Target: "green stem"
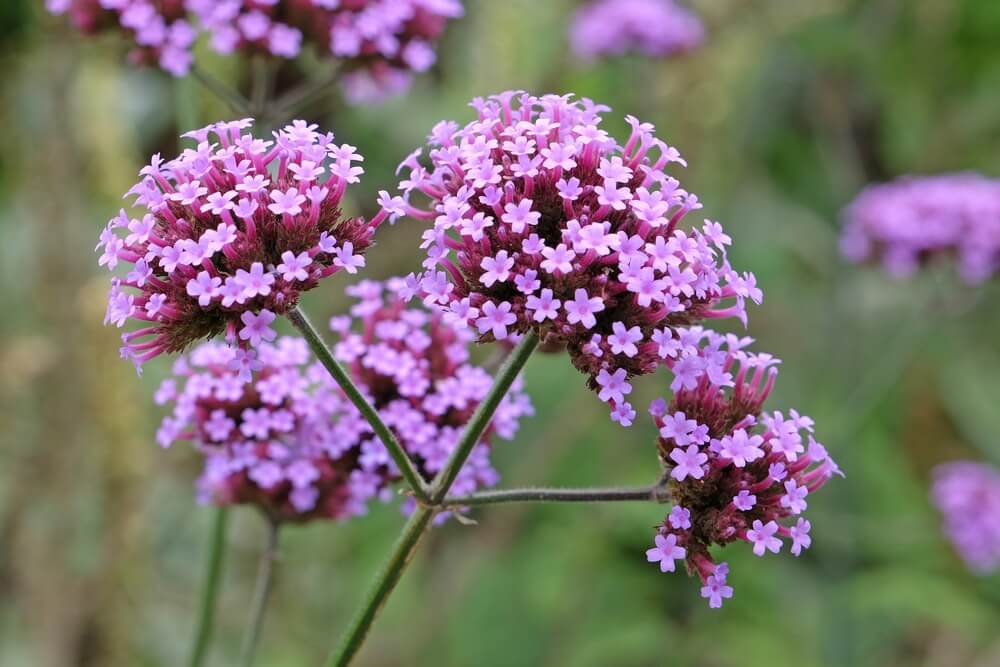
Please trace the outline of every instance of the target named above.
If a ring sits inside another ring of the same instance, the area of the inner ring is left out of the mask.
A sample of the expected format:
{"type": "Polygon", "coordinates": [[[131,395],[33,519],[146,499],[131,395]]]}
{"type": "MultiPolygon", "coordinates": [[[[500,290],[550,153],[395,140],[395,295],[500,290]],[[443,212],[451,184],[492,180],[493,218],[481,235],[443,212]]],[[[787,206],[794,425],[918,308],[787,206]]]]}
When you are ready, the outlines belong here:
{"type": "Polygon", "coordinates": [[[402,476],[409,485],[418,500],[425,503],[430,502],[430,495],[420,475],[408,455],[391,430],[383,421],[376,410],[356,386],[348,373],[335,358],[315,328],[300,307],[297,306],[286,314],[292,324],[302,333],[311,349],[351,401],[369,423],[392,457],[402,476]]]}
{"type": "Polygon", "coordinates": [[[214,625],[215,612],[224,560],[226,530],[228,514],[225,508],[217,507],[213,514],[211,530],[211,541],[208,552],[204,582],[202,587],[199,614],[196,626],[195,637],[190,659],[188,663],[190,667],[201,667],[210,643],[214,625]]]}
{"type": "Polygon", "coordinates": [[[268,109],[268,101],[271,95],[275,71],[272,60],[259,55],[252,60],[252,84],[250,101],[251,105],[250,109],[252,117],[259,118],[267,117],[268,109]]]}
{"type": "Polygon", "coordinates": [[[252,105],[249,100],[236,90],[228,86],[195,65],[190,70],[191,75],[211,92],[229,105],[236,112],[249,117],[252,113],[252,105]]]}
{"type": "Polygon", "coordinates": [[[503,362],[489,394],[476,408],[459,441],[444,467],[438,474],[431,486],[431,505],[440,505],[445,498],[460,470],[473,449],[490,423],[496,411],[516,378],[539,343],[537,333],[529,332],[503,362]]]}
{"type": "Polygon", "coordinates": [[[463,496],[446,498],[444,504],[449,507],[473,506],[519,502],[557,502],[574,503],[639,501],[644,502],[665,502],[669,499],[662,484],[642,487],[578,488],[532,488],[493,490],[463,496]]]}
{"type": "Polygon", "coordinates": [[[267,120],[276,124],[282,120],[297,113],[301,108],[317,97],[325,93],[341,79],[341,73],[338,67],[323,77],[314,81],[308,81],[297,87],[275,100],[271,106],[267,120]]]}
{"type": "Polygon", "coordinates": [[[280,522],[269,518],[267,535],[264,551],[261,557],[250,618],[242,644],[240,662],[241,667],[252,667],[267,605],[273,585],[275,566],[278,555],[278,545],[280,529],[280,522]]]}
{"type": "Polygon", "coordinates": [[[499,405],[539,342],[536,334],[528,333],[504,362],[487,397],[481,402],[466,427],[458,444],[432,485],[430,506],[420,503],[406,524],[387,561],[378,574],[367,594],[363,605],[357,613],[339,644],[325,663],[326,667],[343,667],[348,666],[362,646],[379,611],[405,571],[420,540],[435,514],[443,508],[441,504],[465,461],[489,424],[499,405]]]}
{"type": "Polygon", "coordinates": [[[325,663],[326,667],[342,667],[348,665],[360,649],[379,611],[401,578],[435,513],[432,508],[420,505],[415,510],[406,523],[391,552],[389,558],[379,570],[367,594],[364,606],[355,616],[336,649],[332,652],[325,663]]]}

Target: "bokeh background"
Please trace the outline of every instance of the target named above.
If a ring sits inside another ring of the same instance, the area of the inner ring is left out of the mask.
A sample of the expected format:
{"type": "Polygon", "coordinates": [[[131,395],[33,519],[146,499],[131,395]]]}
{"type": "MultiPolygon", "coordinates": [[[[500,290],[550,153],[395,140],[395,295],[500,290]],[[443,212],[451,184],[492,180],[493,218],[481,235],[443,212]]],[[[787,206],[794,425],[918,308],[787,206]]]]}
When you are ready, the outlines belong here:
{"type": "MultiPolygon", "coordinates": [[[[362,150],[367,173],[349,205],[371,214],[377,190],[393,185],[392,170],[440,118],[467,121],[469,98],[510,88],[584,94],[614,107],[613,129],[628,112],[650,121],[692,164],[678,175],[734,237],[733,263],[756,272],[767,299],[750,313],[756,345],[785,359],[772,407],[798,409],[816,418],[819,435],[848,474],[810,499],[814,548],[797,560],[786,553],[757,560],[743,544],[726,549],[736,595],[722,610],[708,610],[694,579],[660,574],[643,556],[664,508],[653,505],[510,505],[476,510],[477,527],[451,523],[433,531],[374,630],[358,664],[466,666],[978,666],[1000,666],[1000,579],[970,576],[944,540],[928,498],[928,470],[945,459],[972,458],[1000,463],[1000,374],[998,289],[965,287],[946,265],[902,283],[844,263],[836,253],[840,210],[864,184],[902,174],[973,169],[1000,176],[1000,4],[994,0],[690,0],[708,26],[706,46],[671,62],[631,57],[584,67],[569,56],[565,31],[573,0],[468,0],[468,17],[452,25],[440,50],[440,65],[405,97],[377,107],[347,108],[333,92],[303,114],[362,150]]],[[[178,133],[231,114],[195,82],[123,65],[123,45],[113,37],[85,40],[30,0],[0,2],[0,582],[0,666],[181,665],[189,649],[211,516],[192,496],[198,461],[184,446],[161,452],[152,439],[160,414],[150,397],[170,362],[158,359],[141,379],[117,357],[118,331],[101,327],[107,283],[92,252],[98,234],[151,152],[176,153],[178,133]]],[[[526,371],[538,414],[494,454],[505,486],[645,484],[658,474],[652,425],[641,417],[629,431],[618,428],[564,356],[537,356],[526,371]]],[[[317,665],[338,636],[403,521],[396,507],[386,506],[348,524],[293,527],[282,535],[280,573],[257,664],[283,667],[317,665]]],[[[265,526],[252,510],[240,509],[231,518],[218,627],[209,665],[234,663],[265,526]]],[[[381,278],[419,268],[417,222],[381,230],[366,276],[381,278]]],[[[320,316],[345,308],[341,276],[309,294],[305,306],[320,316]]],[[[639,381],[640,405],[668,390],[661,375],[639,381]]],[[[238,83],[236,63],[201,53],[217,76],[238,83]]]]}

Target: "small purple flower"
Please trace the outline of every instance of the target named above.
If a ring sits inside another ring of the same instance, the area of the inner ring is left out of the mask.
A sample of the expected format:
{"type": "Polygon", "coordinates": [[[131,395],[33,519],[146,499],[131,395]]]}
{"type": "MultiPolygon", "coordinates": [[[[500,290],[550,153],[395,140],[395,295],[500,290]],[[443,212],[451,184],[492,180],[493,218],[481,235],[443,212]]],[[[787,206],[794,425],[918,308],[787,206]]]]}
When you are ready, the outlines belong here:
{"type": "Polygon", "coordinates": [[[808,549],[811,545],[811,538],[809,534],[811,527],[811,523],[807,520],[803,518],[799,518],[796,524],[788,529],[790,536],[793,541],[791,549],[792,554],[796,557],[800,555],[803,549],[808,549]]]}
{"type": "Polygon", "coordinates": [[[767,550],[773,553],[778,553],[782,545],[781,540],[774,536],[779,530],[778,524],[772,520],[764,524],[759,520],[754,520],[751,529],[747,531],[747,539],[753,546],[753,553],[758,556],[763,556],[767,550]]]}
{"type": "Polygon", "coordinates": [[[655,547],[646,551],[647,562],[659,562],[661,572],[675,572],[675,560],[685,559],[686,551],[683,547],[677,546],[677,536],[672,534],[666,535],[656,534],[654,538],[655,547]]]}
{"type": "Polygon", "coordinates": [[[733,594],[733,588],[726,584],[726,579],[725,575],[716,573],[708,576],[703,587],[701,589],[701,597],[709,599],[709,608],[721,608],[723,604],[723,600],[732,598],[733,594]]]}
{"type": "Polygon", "coordinates": [[[685,450],[677,448],[670,453],[670,457],[674,464],[670,476],[678,481],[683,481],[689,477],[693,479],[702,479],[705,473],[704,465],[708,460],[708,456],[700,451],[697,445],[691,445],[685,450]]]}

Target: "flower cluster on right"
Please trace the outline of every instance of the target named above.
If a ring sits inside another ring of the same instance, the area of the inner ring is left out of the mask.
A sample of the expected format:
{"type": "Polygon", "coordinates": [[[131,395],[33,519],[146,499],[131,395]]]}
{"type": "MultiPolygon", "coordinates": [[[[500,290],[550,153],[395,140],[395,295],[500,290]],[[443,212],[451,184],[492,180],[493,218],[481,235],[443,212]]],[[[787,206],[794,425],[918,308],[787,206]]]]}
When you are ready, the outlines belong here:
{"type": "Polygon", "coordinates": [[[704,25],[695,13],[671,0],[594,0],[577,11],[570,26],[570,41],[575,55],[587,61],[601,57],[622,55],[628,52],[637,52],[650,57],[668,57],[695,49],[701,45],[705,37],[704,25]]]}
{"type": "Polygon", "coordinates": [[[972,571],[985,575],[1000,569],[1000,470],[987,464],[968,461],[959,461],[940,465],[934,471],[932,499],[944,517],[944,531],[955,546],[956,550],[972,571]]]}
{"type": "Polygon", "coordinates": [[[845,225],[841,241],[842,252],[851,261],[879,260],[891,275],[908,276],[926,262],[943,255],[956,257],[960,274],[969,284],[979,284],[993,276],[1000,267],[1000,182],[974,173],[959,173],[922,177],[904,177],[890,183],[875,185],[866,188],[845,211],[845,225]]]}
{"type": "Polygon", "coordinates": [[[649,408],[659,432],[659,454],[667,470],[673,509],[660,526],[646,558],[658,563],[662,572],[674,572],[677,559],[686,563],[689,573],[698,575],[703,583],[702,594],[714,609],[734,592],[727,582],[728,564],[716,563],[708,549],[738,541],[749,543],[757,556],[780,552],[785,540],[791,540],[790,550],[795,557],[811,545],[810,522],[802,516],[808,505],[807,498],[841,470],[813,435],[813,420],[792,410],[788,413],[763,411],[764,404],[773,386],[779,361],[769,354],[753,354],[744,350],[751,340],[695,328],[687,332],[692,372],[675,375],[671,402],[659,398],[649,408]]]}

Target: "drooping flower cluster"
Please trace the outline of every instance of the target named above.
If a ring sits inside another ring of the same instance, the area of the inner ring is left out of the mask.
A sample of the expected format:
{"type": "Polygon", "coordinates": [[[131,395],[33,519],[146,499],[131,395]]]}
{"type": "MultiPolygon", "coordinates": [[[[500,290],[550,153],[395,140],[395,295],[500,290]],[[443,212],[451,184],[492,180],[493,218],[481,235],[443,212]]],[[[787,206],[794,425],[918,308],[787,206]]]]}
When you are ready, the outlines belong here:
{"type": "Polygon", "coordinates": [[[979,574],[989,574],[1000,568],[1000,471],[990,465],[968,461],[961,461],[939,465],[935,470],[933,477],[932,499],[944,518],[944,531],[970,569],[979,574]]]}
{"type": "Polygon", "coordinates": [[[277,335],[269,324],[296,304],[300,294],[316,286],[320,280],[342,269],[354,274],[365,263],[362,254],[370,244],[373,231],[383,218],[342,220],[339,205],[347,186],[358,181],[363,169],[355,164],[363,159],[350,144],[336,145],[332,133],[319,134],[314,126],[298,120],[274,134],[275,141],[266,141],[242,132],[252,126],[251,120],[218,123],[185,135],[198,143],[167,163],[157,155],[141,171],[142,180],[129,191],[140,211],[134,218],[122,210],[101,233],[99,263],[112,271],[126,264],[127,275],[113,277],[105,322],[123,327],[130,318],[144,325],[123,335],[122,355],[138,365],[161,353],[180,351],[195,341],[224,333],[229,343],[241,349],[234,362],[246,376],[255,364],[253,348],[277,335]]]}
{"type": "Polygon", "coordinates": [[[668,57],[697,48],[704,40],[705,32],[702,22],[695,13],[671,0],[593,0],[578,10],[571,23],[570,39],[573,50],[578,57],[588,60],[634,52],[653,57],[668,57]]]}
{"type": "Polygon", "coordinates": [[[633,132],[621,146],[600,127],[605,107],[566,96],[535,97],[511,91],[472,102],[480,117],[463,128],[452,122],[440,122],[429,137],[431,169],[420,165],[418,150],[401,165],[410,174],[401,184],[403,197],[380,196],[384,212],[434,222],[423,237],[428,254],[423,275],[409,277],[409,289],[479,332],[482,341],[509,340],[528,331],[536,331],[547,345],[567,347],[575,367],[590,377],[591,385],[612,407],[612,418],[627,426],[636,414],[625,397],[632,390],[627,378],[674,364],[682,351],[682,328],[707,318],[737,317],[745,321],[745,300],[761,301],[753,275],[732,270],[724,249],[731,241],[718,223],[706,221],[700,229],[681,230],[678,223],[701,204],[662,170],[670,163],[685,164],[677,151],[653,136],[653,127],[628,117],[633,132]],[[428,210],[416,207],[417,197],[430,199],[428,210]]]}
{"type": "Polygon", "coordinates": [[[669,487],[674,506],[656,533],[654,547],[647,552],[647,560],[659,563],[662,572],[674,572],[676,560],[685,561],[689,574],[697,574],[703,583],[702,594],[714,609],[733,594],[727,582],[728,566],[715,562],[709,548],[742,541],[751,545],[756,556],[780,552],[786,538],[795,557],[811,545],[810,522],[802,516],[808,505],[807,498],[840,471],[823,446],[813,438],[813,420],[796,412],[762,412],[763,405],[774,384],[778,361],[770,355],[748,353],[743,349],[752,341],[694,328],[683,334],[686,350],[674,369],[673,398],[669,405],[660,398],[649,409],[659,430],[658,453],[669,474],[669,487]]]}
{"type": "MultiPolygon", "coordinates": [[[[310,354],[302,339],[287,337],[260,346],[259,371],[249,383],[231,368],[236,351],[219,343],[204,343],[175,364],[175,377],[166,381],[157,394],[157,401],[175,406],[158,431],[158,441],[165,447],[180,439],[192,441],[206,458],[199,486],[203,500],[220,504],[250,503],[283,520],[300,521],[315,518],[343,518],[364,513],[368,502],[375,497],[390,498],[389,485],[400,477],[388,453],[367,422],[310,354]]],[[[335,354],[348,365],[356,383],[370,399],[429,480],[446,460],[463,426],[492,383],[487,372],[468,363],[469,334],[444,323],[440,316],[405,306],[391,281],[387,290],[377,283],[363,282],[349,290],[361,300],[352,310],[360,327],[352,331],[350,317],[334,318],[333,324],[340,337],[335,354]]],[[[498,476],[488,462],[493,437],[511,438],[521,417],[531,413],[530,402],[517,386],[506,398],[454,485],[454,493],[465,494],[495,483],[498,476]]]]}
{"type": "Polygon", "coordinates": [[[973,284],[988,280],[1000,267],[1000,182],[971,172],[925,177],[906,177],[890,183],[871,186],[862,192],[845,211],[845,225],[841,242],[841,250],[848,259],[857,262],[878,259],[893,276],[910,275],[922,264],[940,255],[956,255],[963,280],[973,284]]]}
{"type": "MultiPolygon", "coordinates": [[[[333,317],[330,324],[339,341],[333,346],[334,356],[348,368],[358,384],[366,390],[372,402],[428,482],[440,471],[457,444],[466,423],[492,386],[492,377],[487,371],[469,363],[469,348],[474,336],[467,330],[446,319],[438,312],[407,306],[404,280],[394,279],[384,284],[365,280],[348,290],[360,301],[350,310],[357,327],[348,316],[333,317]]],[[[534,413],[519,377],[495,413],[492,421],[461,470],[450,491],[455,495],[469,494],[481,487],[494,485],[498,478],[489,461],[490,443],[494,436],[510,440],[516,432],[520,418],[534,413]]],[[[388,453],[381,446],[372,450],[372,459],[382,465],[389,465],[388,453]]]]}
{"type": "Polygon", "coordinates": [[[186,75],[193,61],[191,49],[197,37],[197,30],[187,21],[184,0],[46,0],[46,9],[55,14],[67,14],[78,29],[87,34],[117,27],[129,34],[137,46],[132,52],[131,58],[140,63],[154,62],[166,71],[176,76],[186,75]]]}

